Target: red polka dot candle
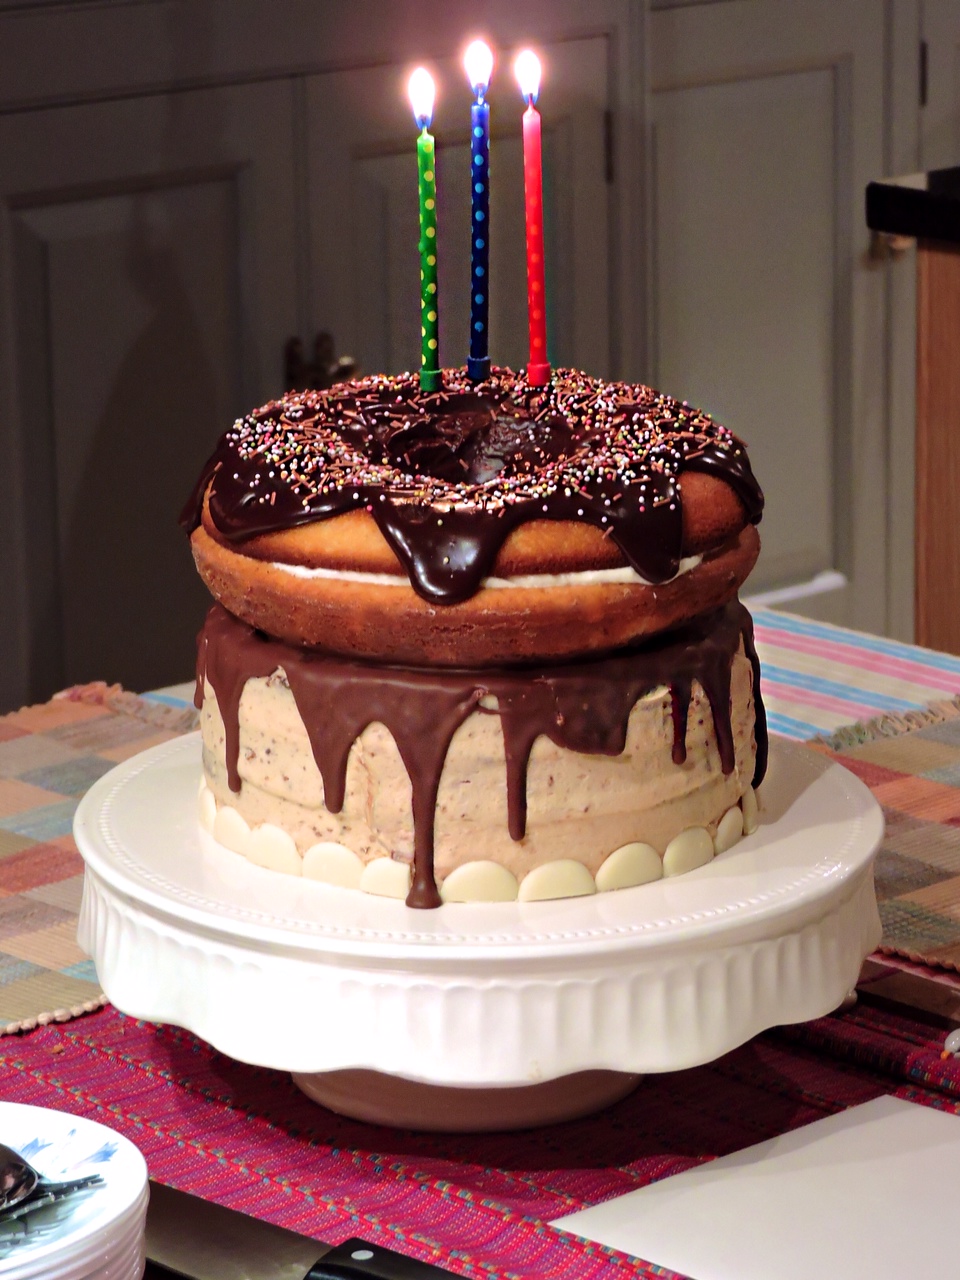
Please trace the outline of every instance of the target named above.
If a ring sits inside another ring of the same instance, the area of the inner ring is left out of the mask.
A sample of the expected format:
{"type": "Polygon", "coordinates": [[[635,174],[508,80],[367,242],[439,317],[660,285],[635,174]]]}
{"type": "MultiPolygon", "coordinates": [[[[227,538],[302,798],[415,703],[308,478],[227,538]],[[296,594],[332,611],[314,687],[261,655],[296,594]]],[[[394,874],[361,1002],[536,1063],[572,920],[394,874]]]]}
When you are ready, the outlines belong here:
{"type": "Polygon", "coordinates": [[[476,99],[471,109],[471,269],[470,340],[467,367],[470,380],[478,383],[489,376],[490,368],[488,341],[489,307],[489,176],[490,122],[489,105],[485,99],[493,69],[493,53],[483,40],[474,40],[464,53],[464,67],[476,99]]]}
{"type": "Polygon", "coordinates": [[[521,92],[528,105],[523,117],[523,146],[528,299],[529,355],[527,374],[529,384],[536,386],[546,385],[550,377],[550,366],[547,360],[542,184],[541,117],[534,105],[539,92],[541,69],[539,58],[531,50],[524,50],[515,59],[514,70],[521,92]]]}
{"type": "Polygon", "coordinates": [[[438,334],[436,179],[435,164],[435,140],[428,130],[432,119],[435,97],[434,81],[427,70],[421,67],[412,72],[408,85],[408,93],[416,122],[421,131],[417,143],[420,237],[419,242],[421,293],[421,354],[420,385],[424,391],[438,391],[443,386],[439,363],[438,334]]]}

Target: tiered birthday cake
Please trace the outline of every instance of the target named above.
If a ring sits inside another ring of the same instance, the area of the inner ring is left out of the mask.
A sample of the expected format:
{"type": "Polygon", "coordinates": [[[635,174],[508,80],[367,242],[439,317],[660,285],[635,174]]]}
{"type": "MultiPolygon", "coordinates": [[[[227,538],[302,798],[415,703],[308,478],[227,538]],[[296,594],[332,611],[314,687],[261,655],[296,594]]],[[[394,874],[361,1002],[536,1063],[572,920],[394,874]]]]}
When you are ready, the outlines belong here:
{"type": "Polygon", "coordinates": [[[202,822],[216,841],[266,868],[399,898],[418,908],[460,901],[556,898],[627,887],[697,868],[756,825],[755,787],[764,773],[766,740],[751,622],[736,593],[757,559],[762,498],[741,441],[706,415],[640,385],[601,382],[569,370],[555,370],[543,387],[501,368],[479,383],[457,369],[443,371],[439,391],[424,391],[415,375],[367,378],[320,392],[291,393],[240,420],[223,436],[183,514],[198,568],[216,600],[199,639],[197,692],[203,739],[202,822]]]}

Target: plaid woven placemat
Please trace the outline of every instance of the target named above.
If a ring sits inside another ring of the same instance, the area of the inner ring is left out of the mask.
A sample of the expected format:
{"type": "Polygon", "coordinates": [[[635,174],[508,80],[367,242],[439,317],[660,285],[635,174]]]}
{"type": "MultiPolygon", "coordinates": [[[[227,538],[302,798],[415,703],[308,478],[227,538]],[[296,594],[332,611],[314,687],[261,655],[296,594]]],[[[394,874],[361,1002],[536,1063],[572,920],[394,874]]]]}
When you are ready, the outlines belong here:
{"type": "Polygon", "coordinates": [[[237,1064],[186,1032],[136,1021],[108,1008],[88,1017],[0,1041],[4,1098],[90,1116],[122,1132],[142,1150],[154,1179],[335,1244],[357,1234],[446,1267],[458,1275],[497,1280],[611,1280],[617,1277],[674,1277],[673,1273],[549,1226],[558,1217],[885,1094],[960,1113],[960,1059],[941,1059],[943,1026],[863,998],[853,1009],[814,1022],[766,1033],[708,1066],[646,1078],[631,1096],[595,1117],[522,1133],[478,1135],[417,1134],[366,1125],[336,1116],[306,1099],[283,1073],[237,1064]]]}
{"type": "Polygon", "coordinates": [[[73,816],[79,799],[96,780],[122,760],[194,727],[197,713],[99,683],[72,689],[48,702],[0,717],[0,1033],[32,1028],[39,1022],[66,1019],[104,1003],[92,962],[75,942],[81,892],[83,865],[72,837],[73,816]]]}
{"type": "Polygon", "coordinates": [[[883,931],[881,952],[902,956],[921,964],[960,971],[960,697],[919,711],[891,714],[840,730],[816,744],[858,775],[870,788],[884,810],[886,830],[874,873],[883,931]]]}

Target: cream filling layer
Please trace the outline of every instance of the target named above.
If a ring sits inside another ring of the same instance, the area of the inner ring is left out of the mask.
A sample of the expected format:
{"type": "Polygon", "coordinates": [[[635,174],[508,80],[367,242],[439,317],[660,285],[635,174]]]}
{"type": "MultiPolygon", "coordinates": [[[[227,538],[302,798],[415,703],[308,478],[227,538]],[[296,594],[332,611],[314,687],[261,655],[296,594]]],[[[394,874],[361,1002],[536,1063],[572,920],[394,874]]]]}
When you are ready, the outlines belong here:
{"type": "MultiPolygon", "coordinates": [[[[617,584],[652,586],[665,584],[654,584],[643,578],[630,565],[613,568],[554,574],[538,574],[520,575],[508,578],[492,576],[483,580],[483,587],[494,589],[523,588],[549,588],[617,584]]],[[[407,587],[410,583],[405,575],[398,575],[303,566],[271,561],[271,567],[300,579],[330,579],[375,586],[407,587]]],[[[681,559],[677,573],[671,581],[684,575],[699,566],[703,559],[702,554],[681,559]]]]}

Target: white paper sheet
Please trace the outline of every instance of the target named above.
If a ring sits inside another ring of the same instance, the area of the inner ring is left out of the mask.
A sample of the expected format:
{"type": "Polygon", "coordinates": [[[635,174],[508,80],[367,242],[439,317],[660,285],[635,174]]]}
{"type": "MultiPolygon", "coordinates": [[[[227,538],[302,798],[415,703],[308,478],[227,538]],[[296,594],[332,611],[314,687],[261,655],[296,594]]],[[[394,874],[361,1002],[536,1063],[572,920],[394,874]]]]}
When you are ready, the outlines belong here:
{"type": "Polygon", "coordinates": [[[554,1225],[701,1280],[810,1280],[811,1276],[843,1276],[845,1280],[903,1280],[904,1276],[929,1277],[950,1275],[958,1265],[956,1215],[960,1197],[960,1117],[886,1096],[556,1221],[554,1225]]]}

